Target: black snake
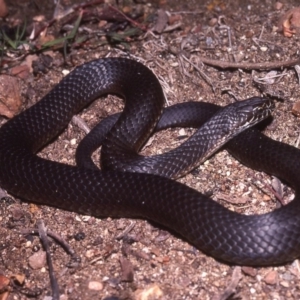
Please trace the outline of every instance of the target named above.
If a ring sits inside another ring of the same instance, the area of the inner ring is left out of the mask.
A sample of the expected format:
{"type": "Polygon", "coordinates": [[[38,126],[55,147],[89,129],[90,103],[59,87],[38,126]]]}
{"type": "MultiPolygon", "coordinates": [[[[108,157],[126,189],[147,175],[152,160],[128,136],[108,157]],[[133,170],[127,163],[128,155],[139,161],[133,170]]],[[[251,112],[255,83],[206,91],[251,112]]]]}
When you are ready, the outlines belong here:
{"type": "Polygon", "coordinates": [[[102,59],[78,67],[38,103],[3,125],[0,130],[0,185],[11,193],[28,200],[65,209],[95,216],[138,217],[147,218],[172,229],[203,251],[219,259],[236,264],[251,265],[269,265],[292,261],[300,255],[300,226],[299,213],[300,207],[299,190],[300,182],[299,169],[300,153],[298,149],[269,139],[255,129],[248,129],[228,143],[226,147],[239,160],[253,168],[268,172],[284,179],[297,190],[295,200],[286,206],[267,214],[261,215],[246,216],[230,211],[198,192],[181,184],[166,178],[154,175],[125,172],[108,171],[104,172],[60,164],[40,158],[35,153],[66,127],[71,118],[89,102],[103,94],[116,92],[127,99],[139,99],[139,105],[126,105],[124,110],[115,127],[108,133],[103,151],[107,160],[119,153],[120,148],[137,150],[145,143],[145,138],[158,121],[164,98],[159,84],[152,72],[141,64],[128,59],[102,59]],[[134,136],[125,134],[138,123],[134,136]]]}

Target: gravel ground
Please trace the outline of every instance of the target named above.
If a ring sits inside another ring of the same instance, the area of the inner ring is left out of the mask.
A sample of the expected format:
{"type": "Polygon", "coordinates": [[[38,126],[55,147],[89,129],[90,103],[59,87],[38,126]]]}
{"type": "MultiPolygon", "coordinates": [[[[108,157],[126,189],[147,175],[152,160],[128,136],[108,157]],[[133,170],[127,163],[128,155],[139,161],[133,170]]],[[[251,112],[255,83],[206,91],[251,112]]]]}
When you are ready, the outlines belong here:
{"type": "MultiPolygon", "coordinates": [[[[40,239],[35,235],[22,234],[24,230],[36,228],[38,220],[42,220],[49,230],[59,236],[71,246],[81,261],[69,267],[70,257],[56,239],[50,238],[50,250],[58,282],[61,299],[272,299],[300,299],[300,269],[298,261],[283,266],[260,268],[230,266],[205,255],[177,236],[150,222],[143,220],[115,219],[107,218],[101,219],[25,202],[9,195],[1,200],[0,213],[0,274],[11,279],[11,290],[7,299],[47,299],[51,292],[48,269],[40,239]]],[[[46,74],[31,75],[21,80],[23,108],[28,107],[37,101],[63,78],[64,74],[75,66],[99,57],[110,56],[124,56],[139,60],[153,70],[162,83],[169,105],[186,101],[205,101],[221,105],[232,103],[235,99],[243,99],[264,93],[278,98],[272,120],[264,130],[265,134],[276,140],[296,146],[299,139],[299,119],[292,113],[293,107],[300,97],[298,77],[294,67],[249,70],[244,64],[273,62],[279,64],[294,59],[299,52],[299,33],[287,38],[277,31],[280,16],[296,5],[297,1],[284,1],[281,8],[279,2],[254,0],[250,1],[166,1],[137,4],[125,1],[119,5],[133,9],[142,8],[146,13],[155,12],[159,9],[169,13],[169,27],[180,22],[180,27],[160,34],[147,33],[141,38],[130,43],[130,48],[126,53],[124,48],[105,45],[94,50],[91,46],[73,49],[69,55],[69,66],[64,66],[62,52],[54,51],[46,53],[52,60],[52,65],[46,74]],[[240,63],[239,67],[224,70],[201,62],[201,57],[221,61],[240,63]],[[274,83],[266,82],[268,72],[276,70],[278,76],[274,83]],[[257,78],[261,78],[266,84],[257,83],[257,78]]],[[[231,210],[245,214],[262,214],[280,206],[270,188],[277,182],[270,176],[245,167],[223,150],[179,181],[203,193],[208,194],[231,210]]],[[[73,123],[56,140],[41,151],[41,157],[73,165],[75,150],[85,133],[73,123]]],[[[168,129],[155,135],[141,152],[146,155],[161,153],[179,145],[185,138],[193,133],[193,129],[168,129]]],[[[91,127],[108,115],[123,110],[123,101],[113,95],[97,100],[79,115],[91,127]]],[[[29,17],[47,13],[41,4],[38,9],[20,1],[13,1],[7,6],[15,13],[27,13],[29,17]]],[[[293,199],[293,191],[283,184],[282,191],[284,203],[293,199]]],[[[93,29],[100,25],[93,23],[84,25],[93,29]]],[[[99,152],[92,157],[99,162],[99,152]]],[[[2,117],[0,125],[6,122],[2,117]]],[[[76,2],[69,1],[68,6],[76,2]]]]}

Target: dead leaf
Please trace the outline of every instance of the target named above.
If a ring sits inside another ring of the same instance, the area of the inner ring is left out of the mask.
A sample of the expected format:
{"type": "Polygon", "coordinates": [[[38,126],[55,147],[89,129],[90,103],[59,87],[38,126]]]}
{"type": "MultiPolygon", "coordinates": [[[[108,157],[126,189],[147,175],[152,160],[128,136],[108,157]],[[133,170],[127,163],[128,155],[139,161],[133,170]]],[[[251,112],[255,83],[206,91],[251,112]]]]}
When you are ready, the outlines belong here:
{"type": "Polygon", "coordinates": [[[299,101],[295,103],[294,104],[292,108],[292,113],[297,116],[300,117],[300,103],[299,101]]]}
{"type": "Polygon", "coordinates": [[[219,193],[215,196],[219,199],[225,201],[229,203],[236,204],[244,204],[251,200],[248,198],[250,197],[244,197],[246,196],[240,197],[236,197],[231,195],[229,196],[225,194],[219,193]]]}
{"type": "Polygon", "coordinates": [[[13,117],[20,112],[22,104],[21,100],[20,91],[20,87],[18,79],[15,77],[10,76],[6,75],[0,75],[0,115],[7,116],[5,117],[11,118],[13,117]]]}
{"type": "Polygon", "coordinates": [[[12,68],[11,67],[10,74],[12,75],[19,78],[24,79],[28,78],[30,74],[30,69],[27,65],[23,64],[21,65],[16,66],[12,68]]]}
{"type": "Polygon", "coordinates": [[[153,31],[158,33],[162,33],[166,26],[167,26],[168,20],[168,16],[164,10],[163,9],[159,9],[157,13],[158,17],[155,25],[154,26],[153,31]]]}
{"type": "Polygon", "coordinates": [[[121,281],[126,282],[132,282],[134,278],[134,274],[133,267],[131,263],[128,259],[120,257],[120,263],[122,271],[121,277],[121,281]]]}
{"type": "Polygon", "coordinates": [[[291,9],[284,14],[279,20],[278,25],[278,30],[279,32],[283,32],[283,35],[287,37],[291,37],[295,34],[298,33],[299,35],[300,31],[300,7],[296,7],[296,8],[291,9]]]}
{"type": "Polygon", "coordinates": [[[8,12],[8,10],[5,2],[3,1],[5,0],[0,0],[0,17],[2,18],[6,16],[7,16],[8,12]]]}
{"type": "Polygon", "coordinates": [[[134,296],[135,294],[135,299],[138,300],[162,299],[163,295],[163,293],[159,286],[157,284],[153,284],[151,285],[150,285],[144,289],[143,290],[139,289],[135,291],[134,296]]]}
{"type": "Polygon", "coordinates": [[[169,16],[168,20],[168,24],[171,25],[173,25],[181,21],[182,21],[182,16],[178,14],[179,15],[173,15],[169,16]]]}
{"type": "Polygon", "coordinates": [[[279,10],[282,9],[283,5],[283,3],[279,2],[275,2],[274,6],[273,6],[275,10],[279,10]]]}
{"type": "Polygon", "coordinates": [[[32,203],[29,205],[29,209],[30,213],[34,214],[38,212],[39,211],[39,207],[36,205],[32,203]]]}
{"type": "Polygon", "coordinates": [[[9,278],[6,277],[2,275],[0,275],[0,300],[7,300],[9,295],[9,286],[10,282],[9,278]]]}
{"type": "Polygon", "coordinates": [[[8,287],[10,282],[9,278],[5,277],[4,275],[0,275],[0,292],[6,291],[8,287]]]}
{"type": "Polygon", "coordinates": [[[15,281],[20,285],[23,285],[25,281],[25,274],[17,274],[13,276],[12,276],[15,281]]]}
{"type": "Polygon", "coordinates": [[[35,55],[30,55],[26,56],[25,60],[25,64],[29,67],[30,73],[33,73],[33,70],[32,65],[33,61],[37,61],[38,60],[38,56],[34,54],[35,55]]]}

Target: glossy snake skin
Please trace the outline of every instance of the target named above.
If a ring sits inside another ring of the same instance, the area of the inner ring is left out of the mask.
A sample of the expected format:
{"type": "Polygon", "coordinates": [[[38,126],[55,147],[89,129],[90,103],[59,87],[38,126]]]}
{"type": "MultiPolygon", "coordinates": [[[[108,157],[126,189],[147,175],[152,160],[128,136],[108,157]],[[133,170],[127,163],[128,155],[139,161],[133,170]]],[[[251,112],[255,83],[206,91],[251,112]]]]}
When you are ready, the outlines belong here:
{"type": "Polygon", "coordinates": [[[159,119],[164,100],[162,89],[152,72],[141,64],[131,60],[110,58],[94,61],[78,67],[65,78],[39,102],[2,126],[0,130],[0,185],[9,192],[26,200],[95,216],[130,217],[146,218],[167,227],[176,232],[199,249],[210,255],[221,260],[236,264],[251,265],[268,265],[284,263],[296,259],[300,253],[300,175],[300,151],[293,147],[271,140],[255,129],[248,129],[231,140],[226,146],[229,151],[242,162],[253,168],[275,175],[287,181],[296,191],[295,199],[289,204],[268,214],[247,216],[230,211],[198,192],[184,185],[167,178],[155,175],[126,172],[92,170],[70,166],[37,157],[36,152],[55,137],[65,128],[72,117],[91,101],[103,94],[116,93],[126,98],[125,109],[106,139],[103,151],[107,161],[119,153],[121,148],[136,152],[144,143],[159,119]],[[131,99],[135,99],[139,105],[133,105],[131,99]],[[127,134],[134,129],[134,134],[127,134]]]}

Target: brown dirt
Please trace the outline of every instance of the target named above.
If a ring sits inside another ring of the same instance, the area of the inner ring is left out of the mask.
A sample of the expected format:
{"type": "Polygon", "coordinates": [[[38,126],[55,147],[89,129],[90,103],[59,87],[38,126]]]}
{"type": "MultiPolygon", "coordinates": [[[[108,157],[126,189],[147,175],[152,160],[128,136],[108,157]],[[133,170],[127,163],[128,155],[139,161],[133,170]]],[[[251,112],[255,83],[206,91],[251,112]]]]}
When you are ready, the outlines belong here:
{"type": "MultiPolygon", "coordinates": [[[[32,298],[42,299],[51,294],[47,265],[34,271],[29,265],[29,257],[42,247],[37,236],[22,236],[21,229],[34,227],[38,219],[42,219],[48,228],[63,237],[74,249],[82,261],[77,269],[66,268],[70,258],[61,247],[51,239],[51,253],[62,299],[114,299],[105,297],[113,296],[123,299],[139,299],[138,290],[147,290],[152,284],[161,289],[163,296],[144,299],[228,299],[219,297],[230,284],[235,267],[221,263],[202,253],[183,240],[144,220],[134,220],[135,224],[125,240],[115,239],[134,221],[126,219],[99,219],[44,206],[35,206],[12,197],[1,200],[0,213],[0,272],[8,277],[20,274],[26,275],[25,287],[31,291],[41,288],[41,294],[32,298]],[[134,278],[132,282],[121,281],[124,275],[120,263],[125,257],[130,261],[134,278]],[[94,290],[89,287],[94,280],[100,284],[99,290],[94,290]],[[84,239],[77,239],[79,233],[84,233],[84,239]]],[[[285,0],[282,9],[276,10],[273,1],[183,1],[155,1],[143,5],[145,10],[155,11],[159,7],[181,18],[181,29],[154,35],[149,34],[139,41],[130,43],[129,56],[140,60],[153,70],[163,82],[169,105],[189,100],[210,102],[225,105],[234,101],[233,96],[242,99],[261,94],[260,88],[253,81],[253,76],[264,77],[267,71],[220,70],[206,65],[202,66],[197,59],[198,55],[221,60],[250,62],[284,61],[294,58],[299,51],[300,36],[286,37],[276,31],[277,21],[284,12],[296,5],[297,1],[285,0]],[[212,81],[211,87],[188,62],[180,58],[180,47],[186,43],[184,55],[196,64],[212,81]],[[227,29],[216,24],[212,27],[213,18],[222,17],[219,21],[231,29],[231,49],[227,29]]],[[[225,151],[221,151],[180,181],[204,193],[213,193],[212,198],[223,203],[230,209],[245,214],[263,213],[274,209],[278,204],[275,198],[264,186],[270,186],[272,178],[268,175],[247,168],[235,160],[225,151]],[[238,198],[246,197],[246,203],[232,204],[219,199],[221,194],[238,198]]],[[[235,294],[231,299],[300,299],[300,275],[299,262],[295,262],[277,267],[243,269],[235,294]],[[275,280],[270,279],[275,273],[275,280]]],[[[284,75],[268,91],[281,96],[283,101],[277,101],[273,121],[265,130],[266,134],[276,140],[295,145],[299,136],[299,120],[291,113],[293,104],[300,98],[299,82],[294,68],[287,68],[284,75]]],[[[94,50],[87,47],[72,50],[69,56],[72,66],[62,66],[62,54],[58,52],[51,53],[54,63],[48,74],[23,79],[24,95],[24,108],[34,103],[63,78],[62,71],[99,57],[124,55],[124,51],[105,45],[94,50]]],[[[85,134],[71,123],[61,136],[39,154],[48,159],[74,165],[74,155],[78,142],[85,134]]],[[[91,126],[107,115],[122,109],[122,100],[111,96],[97,101],[79,115],[91,126]]],[[[54,7],[43,7],[42,1],[14,1],[7,5],[16,19],[24,13],[29,19],[38,14],[51,18],[49,11],[54,7]],[[32,8],[32,2],[39,4],[32,8]]],[[[180,141],[178,128],[157,134],[153,142],[143,150],[145,154],[160,153],[164,149],[177,146],[180,141]]],[[[7,299],[28,299],[16,286],[7,299]]],[[[284,200],[290,199],[294,193],[287,187],[283,187],[284,200]]],[[[127,2],[129,7],[137,4],[127,2]]],[[[193,131],[186,128],[188,135],[193,131]]],[[[71,0],[64,5],[76,2],[71,0]]]]}

